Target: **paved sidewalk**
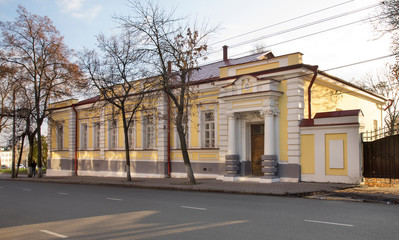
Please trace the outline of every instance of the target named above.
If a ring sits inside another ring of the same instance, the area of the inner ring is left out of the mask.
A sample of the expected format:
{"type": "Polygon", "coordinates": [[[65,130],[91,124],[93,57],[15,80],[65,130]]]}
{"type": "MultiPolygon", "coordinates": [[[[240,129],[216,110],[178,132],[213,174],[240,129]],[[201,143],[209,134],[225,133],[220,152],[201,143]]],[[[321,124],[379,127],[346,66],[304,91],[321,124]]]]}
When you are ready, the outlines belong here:
{"type": "Polygon", "coordinates": [[[85,177],[81,176],[61,177],[28,178],[26,175],[22,175],[17,178],[11,179],[10,175],[0,174],[0,180],[25,181],[38,182],[76,184],[99,185],[139,188],[158,189],[188,191],[197,191],[244,194],[268,195],[273,196],[284,196],[303,197],[332,200],[342,200],[389,203],[399,203],[399,187],[390,188],[384,192],[378,191],[378,188],[373,188],[348,184],[326,183],[308,183],[304,182],[294,183],[273,183],[269,184],[250,182],[225,182],[213,179],[197,179],[197,184],[193,185],[187,184],[187,179],[175,178],[134,178],[129,183],[125,178],[107,177],[85,177]],[[362,191],[358,190],[362,187],[362,191]]]}

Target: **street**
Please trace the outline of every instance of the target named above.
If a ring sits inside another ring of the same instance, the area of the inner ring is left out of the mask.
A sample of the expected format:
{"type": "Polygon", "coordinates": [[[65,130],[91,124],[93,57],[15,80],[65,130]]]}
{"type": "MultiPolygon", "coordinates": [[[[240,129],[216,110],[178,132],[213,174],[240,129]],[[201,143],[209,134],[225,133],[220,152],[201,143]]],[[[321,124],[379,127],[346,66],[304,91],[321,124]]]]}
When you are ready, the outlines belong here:
{"type": "Polygon", "coordinates": [[[297,198],[226,194],[199,192],[189,192],[141,189],[117,187],[6,181],[0,181],[0,239],[180,239],[347,239],[397,239],[399,224],[399,205],[391,205],[337,201],[326,201],[297,198]]]}

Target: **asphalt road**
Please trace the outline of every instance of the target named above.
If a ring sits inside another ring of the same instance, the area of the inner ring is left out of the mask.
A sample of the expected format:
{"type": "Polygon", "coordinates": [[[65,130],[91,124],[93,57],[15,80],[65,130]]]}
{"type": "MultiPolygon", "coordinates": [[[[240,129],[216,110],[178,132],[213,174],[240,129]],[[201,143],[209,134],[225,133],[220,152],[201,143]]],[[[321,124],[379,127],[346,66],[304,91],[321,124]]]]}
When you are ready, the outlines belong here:
{"type": "Polygon", "coordinates": [[[0,239],[59,239],[63,238],[76,239],[223,239],[357,239],[399,239],[399,206],[368,203],[362,203],[339,201],[328,201],[294,198],[209,193],[138,189],[114,187],[23,182],[0,181],[0,239]]]}

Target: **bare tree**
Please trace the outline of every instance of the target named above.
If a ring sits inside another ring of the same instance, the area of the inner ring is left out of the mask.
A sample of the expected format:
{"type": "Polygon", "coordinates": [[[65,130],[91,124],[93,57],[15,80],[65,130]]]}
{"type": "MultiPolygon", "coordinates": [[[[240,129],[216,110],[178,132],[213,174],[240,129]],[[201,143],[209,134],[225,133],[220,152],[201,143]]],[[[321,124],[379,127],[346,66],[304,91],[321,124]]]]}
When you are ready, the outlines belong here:
{"type": "Polygon", "coordinates": [[[99,55],[94,51],[84,50],[81,55],[81,65],[87,76],[91,84],[100,92],[100,96],[104,103],[101,107],[111,106],[117,110],[114,114],[122,117],[126,162],[127,180],[131,182],[129,144],[134,139],[129,139],[129,127],[134,125],[135,112],[143,109],[143,100],[149,93],[151,86],[149,79],[144,78],[145,75],[140,63],[143,53],[137,47],[137,38],[133,33],[128,30],[120,34],[108,38],[101,34],[97,37],[98,47],[103,55],[99,55]]]}
{"type": "Polygon", "coordinates": [[[259,44],[254,45],[252,49],[250,50],[250,54],[257,54],[264,53],[266,51],[267,47],[267,45],[261,43],[257,43],[259,44]]]}
{"type": "Polygon", "coordinates": [[[149,64],[159,76],[159,80],[158,85],[169,98],[176,112],[174,120],[180,141],[181,149],[189,183],[194,184],[196,183],[192,169],[187,148],[185,124],[185,119],[188,119],[188,110],[191,100],[195,98],[192,91],[193,76],[198,69],[198,60],[204,57],[207,50],[206,39],[215,29],[208,29],[204,23],[201,29],[194,23],[191,27],[186,23],[184,18],[176,18],[173,11],[168,12],[151,1],[144,5],[139,1],[129,1],[129,5],[134,13],[130,16],[117,17],[125,28],[129,29],[133,32],[137,33],[148,58],[149,64]],[[169,66],[169,62],[171,62],[171,72],[169,66]]]}
{"type": "Polygon", "coordinates": [[[395,54],[399,55],[399,41],[398,43],[399,37],[399,0],[388,0],[382,2],[375,15],[375,18],[372,18],[373,23],[376,31],[384,34],[388,33],[391,34],[392,42],[392,49],[395,54]]]}
{"type": "MultiPolygon", "coordinates": [[[[41,127],[45,119],[49,113],[48,106],[50,100],[55,101],[72,95],[73,90],[85,87],[85,83],[82,79],[78,65],[71,62],[72,52],[64,43],[63,38],[48,17],[44,17],[29,13],[24,7],[18,5],[18,16],[13,22],[1,22],[0,26],[2,33],[2,39],[1,46],[5,55],[2,60],[19,69],[19,76],[21,76],[18,80],[25,89],[31,91],[29,95],[34,99],[34,116],[37,128],[38,148],[38,160],[42,159],[41,154],[41,127]]],[[[42,177],[42,164],[40,160],[38,163],[38,177],[42,177]]]]}
{"type": "Polygon", "coordinates": [[[381,95],[389,99],[388,103],[384,110],[386,111],[386,116],[384,120],[385,124],[388,128],[391,135],[395,132],[395,125],[399,124],[399,73],[397,69],[393,66],[387,66],[383,71],[375,76],[371,74],[367,74],[363,83],[362,87],[381,95]]]}
{"type": "MultiPolygon", "coordinates": [[[[0,67],[0,80],[1,84],[0,85],[0,134],[8,125],[8,121],[11,115],[10,116],[11,106],[11,101],[13,86],[13,78],[15,73],[15,69],[12,69],[6,62],[2,61],[1,60],[0,67]]],[[[2,55],[0,51],[0,56],[2,55]]]]}

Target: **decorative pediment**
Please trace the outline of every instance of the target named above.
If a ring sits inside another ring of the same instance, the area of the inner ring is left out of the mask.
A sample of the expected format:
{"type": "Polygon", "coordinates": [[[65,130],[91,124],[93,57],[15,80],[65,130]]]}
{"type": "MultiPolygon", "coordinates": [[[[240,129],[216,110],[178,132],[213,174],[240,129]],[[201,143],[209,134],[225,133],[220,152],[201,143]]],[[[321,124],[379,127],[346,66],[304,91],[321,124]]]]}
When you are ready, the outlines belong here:
{"type": "Polygon", "coordinates": [[[250,75],[244,75],[246,76],[242,76],[235,80],[232,84],[235,88],[238,94],[249,93],[255,92],[258,90],[256,89],[257,83],[257,78],[254,77],[250,75]]]}
{"type": "Polygon", "coordinates": [[[272,92],[279,93],[276,95],[281,95],[278,88],[279,86],[279,82],[275,80],[271,79],[264,79],[266,78],[259,79],[251,75],[242,75],[226,86],[222,87],[219,97],[237,96],[246,96],[250,94],[252,95],[256,95],[260,94],[265,96],[266,91],[273,96],[272,92]]]}

